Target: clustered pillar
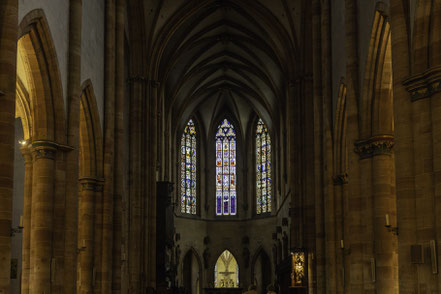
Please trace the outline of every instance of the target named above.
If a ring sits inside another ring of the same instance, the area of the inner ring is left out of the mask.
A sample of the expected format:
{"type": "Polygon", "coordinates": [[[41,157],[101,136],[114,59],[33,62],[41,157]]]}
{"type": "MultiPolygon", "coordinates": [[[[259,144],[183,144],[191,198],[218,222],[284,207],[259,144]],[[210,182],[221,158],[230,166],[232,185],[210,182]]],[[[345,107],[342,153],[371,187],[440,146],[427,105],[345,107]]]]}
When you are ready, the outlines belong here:
{"type": "Polygon", "coordinates": [[[94,275],[94,229],[95,199],[96,199],[95,195],[98,191],[100,186],[95,179],[87,178],[82,178],[80,181],[81,187],[79,193],[79,213],[78,220],[79,218],[78,235],[79,267],[78,293],[92,293],[94,283],[93,279],[94,275]]]}

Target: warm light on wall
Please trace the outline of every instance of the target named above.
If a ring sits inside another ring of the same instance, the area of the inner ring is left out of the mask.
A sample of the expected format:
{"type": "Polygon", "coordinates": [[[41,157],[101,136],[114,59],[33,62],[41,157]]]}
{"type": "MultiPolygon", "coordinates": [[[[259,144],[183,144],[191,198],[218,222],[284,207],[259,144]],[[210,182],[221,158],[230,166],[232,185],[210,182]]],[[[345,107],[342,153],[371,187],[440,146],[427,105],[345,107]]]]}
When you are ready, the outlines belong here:
{"type": "Polygon", "coordinates": [[[306,287],[306,255],[304,250],[300,249],[296,249],[291,253],[292,259],[291,283],[291,287],[295,287],[297,288],[302,287],[306,287]]]}
{"type": "Polygon", "coordinates": [[[28,142],[26,141],[28,140],[20,140],[18,141],[20,145],[25,146],[26,146],[28,142]]]}

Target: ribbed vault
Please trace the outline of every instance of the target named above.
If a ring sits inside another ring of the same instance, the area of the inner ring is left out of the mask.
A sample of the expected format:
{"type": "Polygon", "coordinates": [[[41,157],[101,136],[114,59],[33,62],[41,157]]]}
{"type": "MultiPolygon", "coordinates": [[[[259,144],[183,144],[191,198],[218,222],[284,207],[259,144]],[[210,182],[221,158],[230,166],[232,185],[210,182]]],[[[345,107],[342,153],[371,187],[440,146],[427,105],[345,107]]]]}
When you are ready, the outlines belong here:
{"type": "MultiPolygon", "coordinates": [[[[263,118],[270,128],[279,125],[285,104],[286,89],[289,79],[293,74],[296,61],[296,50],[294,34],[286,28],[267,6],[257,1],[224,1],[185,1],[171,14],[172,1],[165,1],[162,6],[144,4],[152,9],[145,12],[151,15],[156,12],[157,22],[148,29],[152,41],[149,76],[160,82],[160,98],[173,133],[183,125],[191,115],[200,114],[206,130],[210,130],[214,117],[227,110],[236,117],[244,131],[253,112],[263,118]]],[[[278,4],[283,7],[284,0],[278,4]]]]}

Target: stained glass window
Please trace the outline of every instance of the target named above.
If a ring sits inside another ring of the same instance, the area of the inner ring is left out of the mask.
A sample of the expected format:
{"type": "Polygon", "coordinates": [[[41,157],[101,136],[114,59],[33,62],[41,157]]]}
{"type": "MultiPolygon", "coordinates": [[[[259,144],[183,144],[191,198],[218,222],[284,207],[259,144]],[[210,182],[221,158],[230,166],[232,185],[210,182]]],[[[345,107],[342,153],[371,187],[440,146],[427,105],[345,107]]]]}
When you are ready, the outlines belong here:
{"type": "Polygon", "coordinates": [[[269,133],[267,128],[263,121],[260,118],[257,124],[256,137],[256,213],[259,214],[269,212],[271,212],[271,198],[272,194],[271,185],[271,141],[269,133]]]}
{"type": "Polygon", "coordinates": [[[193,121],[190,119],[185,127],[184,132],[181,138],[181,184],[181,212],[183,213],[196,214],[196,129],[193,121]]]}
{"type": "Polygon", "coordinates": [[[216,215],[236,215],[236,204],[237,200],[236,195],[236,134],[233,125],[225,118],[218,127],[216,134],[216,215]]]}

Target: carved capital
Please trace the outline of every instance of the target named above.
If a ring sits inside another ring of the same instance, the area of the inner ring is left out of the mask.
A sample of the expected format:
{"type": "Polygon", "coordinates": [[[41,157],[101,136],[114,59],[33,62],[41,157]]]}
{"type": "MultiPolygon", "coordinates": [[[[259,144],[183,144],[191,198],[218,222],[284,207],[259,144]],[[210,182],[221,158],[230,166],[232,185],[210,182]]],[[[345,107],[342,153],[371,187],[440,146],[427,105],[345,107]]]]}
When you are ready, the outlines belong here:
{"type": "Polygon", "coordinates": [[[334,185],[343,185],[348,183],[348,174],[346,173],[342,173],[344,174],[339,174],[334,177],[333,179],[334,185]]]}
{"type": "Polygon", "coordinates": [[[434,67],[422,73],[410,77],[403,82],[404,87],[405,86],[411,97],[411,101],[414,101],[432,96],[433,94],[441,91],[441,67],[434,67]]]}
{"type": "Polygon", "coordinates": [[[355,147],[354,151],[360,156],[360,159],[370,158],[370,157],[381,154],[391,154],[393,149],[394,143],[394,137],[390,135],[377,135],[365,140],[359,140],[354,143],[355,147]]]}
{"type": "Polygon", "coordinates": [[[43,158],[55,160],[58,147],[58,146],[55,142],[49,141],[34,141],[31,146],[32,146],[32,153],[36,161],[37,160],[43,158]]]}
{"type": "Polygon", "coordinates": [[[79,180],[81,191],[85,191],[86,190],[91,191],[100,192],[103,190],[103,186],[104,182],[102,180],[93,178],[89,178],[85,177],[86,178],[80,178],[79,180]]]}

